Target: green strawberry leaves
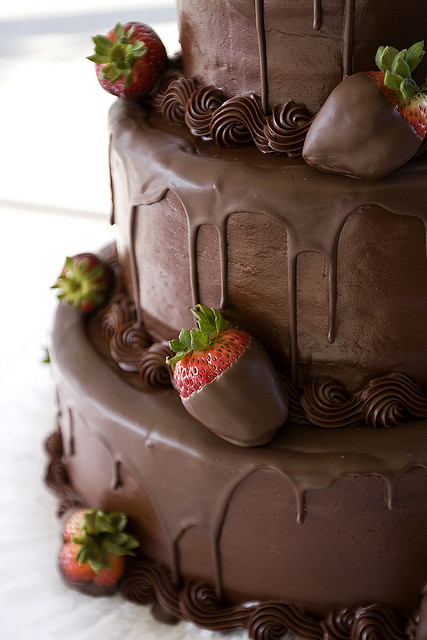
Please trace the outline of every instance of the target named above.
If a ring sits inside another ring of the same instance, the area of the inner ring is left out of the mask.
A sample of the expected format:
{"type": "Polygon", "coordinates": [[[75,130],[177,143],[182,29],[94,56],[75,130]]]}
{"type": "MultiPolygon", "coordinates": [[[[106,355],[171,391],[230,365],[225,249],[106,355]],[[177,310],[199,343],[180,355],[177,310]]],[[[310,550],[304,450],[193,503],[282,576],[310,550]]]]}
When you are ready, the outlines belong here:
{"type": "Polygon", "coordinates": [[[225,319],[217,309],[210,308],[200,304],[198,304],[195,309],[191,310],[197,321],[200,330],[210,335],[213,334],[217,335],[219,332],[227,327],[227,322],[225,319]]]}
{"type": "Polygon", "coordinates": [[[72,257],[67,257],[62,271],[54,284],[51,288],[58,290],[57,297],[81,311],[89,311],[100,306],[105,302],[110,290],[112,284],[113,274],[109,266],[94,255],[92,254],[79,254],[72,257]]]}
{"type": "Polygon", "coordinates": [[[173,369],[176,364],[191,352],[203,350],[211,344],[221,331],[227,328],[227,321],[217,309],[210,308],[199,303],[195,309],[191,310],[197,321],[198,328],[190,330],[182,330],[179,335],[178,339],[171,340],[169,344],[171,348],[177,355],[166,359],[166,364],[170,365],[173,369]]]}
{"type": "Polygon", "coordinates": [[[399,51],[393,47],[387,46],[383,46],[379,47],[376,54],[375,61],[379,69],[385,73],[384,80],[384,85],[403,96],[406,100],[412,100],[420,90],[416,83],[412,78],[412,73],[419,64],[423,58],[425,53],[424,48],[424,41],[419,41],[411,46],[410,48],[399,51]]]}
{"type": "Polygon", "coordinates": [[[143,41],[131,41],[136,29],[130,28],[127,32],[122,24],[117,23],[114,29],[114,41],[104,35],[97,35],[92,38],[95,48],[95,53],[86,58],[94,63],[104,65],[103,72],[104,79],[112,84],[116,83],[119,79],[123,79],[125,87],[130,87],[133,75],[132,70],[137,60],[144,56],[147,52],[147,47],[143,41]]]}
{"type": "Polygon", "coordinates": [[[135,537],[125,532],[127,524],[126,514],[119,512],[106,513],[100,510],[88,509],[85,513],[83,521],[80,527],[81,535],[72,538],[73,542],[80,546],[76,559],[81,564],[89,564],[95,573],[99,573],[102,569],[111,569],[109,555],[134,555],[134,549],[140,545],[135,537]]]}

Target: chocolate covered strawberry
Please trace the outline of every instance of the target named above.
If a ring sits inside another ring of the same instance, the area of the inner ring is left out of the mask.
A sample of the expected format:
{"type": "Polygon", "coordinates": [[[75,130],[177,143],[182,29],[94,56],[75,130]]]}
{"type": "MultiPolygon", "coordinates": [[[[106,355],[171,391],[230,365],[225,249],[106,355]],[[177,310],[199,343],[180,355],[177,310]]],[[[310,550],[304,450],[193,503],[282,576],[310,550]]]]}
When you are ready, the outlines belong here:
{"type": "Polygon", "coordinates": [[[306,138],[303,150],[303,156],[307,163],[324,170],[365,179],[379,179],[406,163],[418,152],[425,138],[427,129],[427,88],[424,84],[420,89],[412,78],[412,73],[424,56],[423,42],[418,42],[409,48],[399,51],[392,47],[379,47],[376,57],[377,71],[355,73],[336,87],[314,119],[306,138]]]}
{"type": "Polygon", "coordinates": [[[127,517],[122,513],[116,512],[108,513],[93,509],[78,509],[66,517],[63,527],[63,544],[59,554],[59,567],[64,578],[71,584],[75,586],[93,586],[113,591],[125,570],[126,556],[133,555],[138,543],[134,537],[126,533],[127,517]]]}
{"type": "Polygon", "coordinates": [[[63,301],[72,306],[82,313],[88,313],[103,306],[106,302],[111,292],[113,281],[113,272],[109,265],[92,253],[83,253],[67,258],[61,273],[56,282],[51,288],[58,289],[58,298],[63,301]]]}
{"type": "Polygon", "coordinates": [[[95,53],[87,58],[96,64],[96,73],[101,86],[108,92],[119,97],[145,97],[150,93],[166,66],[167,56],[164,45],[152,28],[145,24],[137,22],[130,22],[123,25],[119,23],[105,35],[97,35],[92,38],[95,45],[95,53]]]}
{"type": "Polygon", "coordinates": [[[166,360],[173,370],[175,384],[184,406],[191,415],[219,436],[232,443],[241,446],[255,446],[267,443],[286,420],[288,412],[288,399],[277,372],[264,348],[252,337],[242,330],[229,327],[226,320],[219,311],[199,304],[193,312],[197,320],[198,329],[180,331],[179,340],[172,340],[169,345],[176,355],[166,360]]]}

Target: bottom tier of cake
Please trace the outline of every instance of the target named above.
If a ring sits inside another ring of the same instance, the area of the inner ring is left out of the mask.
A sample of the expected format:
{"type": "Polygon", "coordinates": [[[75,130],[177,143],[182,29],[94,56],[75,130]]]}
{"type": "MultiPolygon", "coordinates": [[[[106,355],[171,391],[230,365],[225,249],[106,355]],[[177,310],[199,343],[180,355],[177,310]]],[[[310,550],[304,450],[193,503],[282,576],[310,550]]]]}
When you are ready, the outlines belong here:
{"type": "Polygon", "coordinates": [[[427,420],[408,422],[390,429],[359,427],[328,429],[289,422],[269,445],[245,449],[225,442],[203,427],[186,412],[172,387],[150,393],[132,386],[94,346],[87,322],[73,309],[61,304],[58,309],[50,352],[58,397],[59,432],[49,440],[51,459],[46,480],[60,498],[63,510],[78,502],[93,508],[125,511],[140,543],[140,554],[129,568],[121,587],[126,596],[143,603],[153,597],[173,617],[186,619],[206,628],[222,630],[245,626],[251,638],[279,638],[288,631],[307,640],[427,639],[427,603],[423,605],[423,593],[427,583],[427,420]]]}

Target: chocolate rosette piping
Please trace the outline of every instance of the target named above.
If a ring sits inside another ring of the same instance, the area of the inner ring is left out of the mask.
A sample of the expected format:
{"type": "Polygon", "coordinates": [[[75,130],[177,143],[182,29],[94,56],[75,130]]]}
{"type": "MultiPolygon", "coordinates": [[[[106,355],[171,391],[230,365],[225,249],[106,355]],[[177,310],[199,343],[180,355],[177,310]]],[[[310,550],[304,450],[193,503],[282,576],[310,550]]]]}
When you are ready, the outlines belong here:
{"type": "Polygon", "coordinates": [[[367,424],[376,427],[390,427],[400,423],[408,414],[416,418],[427,418],[427,396],[419,386],[405,374],[395,373],[387,376],[380,377],[370,382],[360,395],[362,404],[361,412],[367,424]]]}
{"type": "Polygon", "coordinates": [[[120,328],[120,327],[130,322],[135,320],[136,316],[135,309],[126,294],[120,293],[115,297],[104,311],[103,313],[101,326],[104,336],[109,341],[120,328]]]}
{"type": "Polygon", "coordinates": [[[65,513],[71,509],[82,506],[82,504],[75,491],[69,485],[66,469],[63,463],[62,454],[62,436],[59,429],[53,432],[48,438],[45,443],[45,449],[49,457],[44,479],[46,485],[58,499],[58,503],[57,516],[62,517],[65,513]]]}
{"type": "Polygon", "coordinates": [[[361,608],[356,611],[351,634],[351,640],[408,640],[408,637],[402,624],[394,610],[388,607],[377,605],[372,605],[367,607],[361,608]]]}
{"type": "Polygon", "coordinates": [[[178,80],[181,76],[181,72],[177,69],[169,69],[161,75],[153,91],[153,96],[151,104],[154,109],[159,113],[161,113],[162,105],[164,94],[171,82],[178,80]]]}
{"type": "Polygon", "coordinates": [[[178,590],[171,581],[169,574],[164,568],[156,563],[145,561],[141,559],[135,562],[126,572],[122,581],[121,590],[123,597],[135,603],[146,604],[150,602],[155,598],[163,608],[177,618],[182,618],[179,608],[178,597],[178,590]]]}
{"type": "Polygon", "coordinates": [[[60,500],[59,506],[57,512],[58,517],[61,517],[70,511],[79,508],[83,506],[82,502],[75,492],[69,487],[64,487],[62,491],[61,495],[58,496],[60,500]]]}
{"type": "Polygon", "coordinates": [[[136,325],[132,320],[120,327],[118,331],[112,336],[109,343],[111,355],[115,362],[119,365],[122,370],[129,372],[139,372],[139,363],[144,351],[151,343],[151,339],[143,327],[136,325]]]}
{"type": "Polygon", "coordinates": [[[262,109],[259,96],[252,94],[227,98],[221,90],[211,85],[201,86],[195,78],[182,76],[177,69],[171,69],[163,75],[156,88],[156,93],[152,101],[152,106],[170,125],[186,125],[194,136],[210,138],[219,146],[228,147],[238,147],[252,142],[264,153],[279,153],[291,156],[301,156],[304,142],[312,120],[307,108],[291,100],[281,105],[274,106],[270,114],[265,114],[262,109]]]}
{"type": "Polygon", "coordinates": [[[294,421],[299,422],[303,422],[305,418],[303,410],[301,404],[298,390],[292,383],[286,375],[280,374],[281,381],[284,388],[288,396],[289,404],[289,418],[294,421]]]}
{"type": "Polygon", "coordinates": [[[210,137],[210,126],[212,119],[213,113],[225,102],[226,98],[222,91],[212,86],[207,86],[200,88],[193,93],[186,104],[185,123],[193,135],[200,137],[210,137]]]}
{"type": "Polygon", "coordinates": [[[324,637],[330,640],[348,640],[351,636],[351,631],[354,621],[354,611],[350,609],[345,609],[338,612],[331,611],[326,618],[320,624],[324,634],[324,637]]]}
{"type": "Polygon", "coordinates": [[[360,424],[361,420],[361,401],[358,396],[348,397],[343,386],[338,382],[331,380],[324,381],[314,381],[304,387],[304,392],[301,398],[301,404],[304,410],[305,415],[310,422],[318,426],[328,428],[336,428],[360,424]]]}
{"type": "Polygon", "coordinates": [[[255,640],[282,640],[286,633],[290,632],[307,640],[324,640],[323,632],[318,622],[296,607],[286,604],[280,604],[268,603],[257,606],[252,613],[248,622],[248,626],[249,636],[255,640]]]}
{"type": "Polygon", "coordinates": [[[210,128],[210,134],[213,140],[218,146],[227,147],[233,147],[240,146],[248,144],[252,139],[259,148],[265,147],[266,142],[264,134],[265,118],[257,101],[254,95],[249,95],[230,99],[225,102],[213,113],[210,128]]]}
{"type": "Polygon", "coordinates": [[[268,151],[273,152],[285,153],[289,156],[301,156],[306,135],[311,124],[312,119],[305,107],[292,101],[288,101],[282,106],[277,105],[273,107],[272,114],[268,117],[264,132],[266,138],[268,142],[268,151]]]}
{"type": "Polygon", "coordinates": [[[46,452],[50,458],[61,457],[63,451],[61,430],[57,429],[47,437],[45,441],[44,446],[46,452]]]}
{"type": "Polygon", "coordinates": [[[171,385],[170,368],[165,361],[167,357],[174,355],[166,343],[154,343],[142,353],[139,363],[139,375],[144,384],[154,389],[171,385]]]}
{"type": "Polygon", "coordinates": [[[216,597],[212,588],[205,584],[201,583],[187,583],[182,590],[180,596],[180,608],[184,619],[191,621],[195,624],[211,630],[224,631],[239,627],[245,626],[248,612],[244,607],[223,607],[216,597]]]}
{"type": "Polygon", "coordinates": [[[170,83],[164,93],[161,104],[161,112],[166,121],[170,124],[177,125],[185,124],[186,105],[188,101],[199,86],[196,80],[193,78],[180,77],[170,83]]]}

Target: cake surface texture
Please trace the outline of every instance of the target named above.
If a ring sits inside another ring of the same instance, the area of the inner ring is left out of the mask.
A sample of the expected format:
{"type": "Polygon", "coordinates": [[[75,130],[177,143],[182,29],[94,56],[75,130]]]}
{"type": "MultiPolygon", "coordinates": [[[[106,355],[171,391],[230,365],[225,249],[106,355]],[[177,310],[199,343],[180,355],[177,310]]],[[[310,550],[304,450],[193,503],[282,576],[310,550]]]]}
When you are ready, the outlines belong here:
{"type": "MultiPolygon", "coordinates": [[[[379,179],[361,179],[321,170],[306,162],[303,148],[318,113],[336,87],[357,75],[359,85],[377,100],[380,90],[370,85],[378,46],[393,45],[395,60],[427,35],[427,3],[415,0],[409,9],[394,0],[177,0],[182,56],[169,61],[149,98],[118,97],[109,114],[111,187],[117,242],[98,257],[109,275],[98,275],[96,260],[89,262],[89,278],[100,284],[106,299],[83,311],[59,303],[50,352],[58,399],[58,430],[49,438],[47,483],[58,495],[61,514],[80,506],[125,514],[139,545],[121,580],[122,593],[135,602],[155,602],[172,619],[185,619],[205,628],[224,631],[245,626],[251,639],[272,640],[290,633],[303,640],[427,640],[427,378],[426,161],[422,137],[407,122],[399,128],[396,168],[379,179]],[[224,372],[189,399],[179,398],[172,356],[177,337],[189,339],[196,308],[221,313],[229,327],[241,331],[251,346],[224,372]],[[256,433],[255,409],[258,403],[264,429],[256,433]]],[[[369,148],[361,154],[363,169],[384,151],[377,110],[369,148]]],[[[413,76],[420,85],[427,71],[422,55],[413,76]]]]}

